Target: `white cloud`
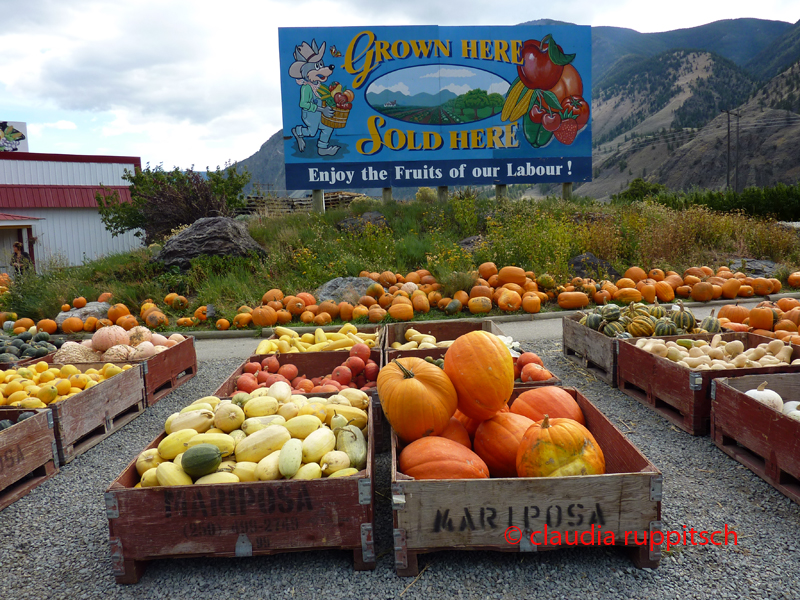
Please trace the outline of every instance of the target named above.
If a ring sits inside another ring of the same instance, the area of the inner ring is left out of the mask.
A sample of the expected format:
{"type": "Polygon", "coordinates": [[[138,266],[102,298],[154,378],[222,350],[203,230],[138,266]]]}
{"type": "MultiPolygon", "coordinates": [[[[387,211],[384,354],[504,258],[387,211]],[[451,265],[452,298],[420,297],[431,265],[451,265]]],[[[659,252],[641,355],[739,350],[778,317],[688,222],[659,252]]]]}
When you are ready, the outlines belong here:
{"type": "Polygon", "coordinates": [[[386,90],[407,95],[411,95],[410,90],[405,83],[400,82],[394,85],[388,87],[375,83],[371,85],[368,90],[369,93],[379,94],[386,90]]]}
{"type": "Polygon", "coordinates": [[[456,69],[440,68],[438,71],[424,75],[422,78],[444,77],[457,78],[473,77],[476,75],[473,71],[466,69],[456,69]]]}
{"type": "Polygon", "coordinates": [[[504,82],[497,82],[490,85],[487,91],[488,94],[494,93],[498,93],[504,95],[508,90],[510,86],[508,83],[503,81],[504,82]]]}
{"type": "Polygon", "coordinates": [[[464,94],[468,92],[472,89],[469,85],[463,85],[459,86],[454,84],[450,84],[441,88],[444,90],[448,90],[456,94],[456,95],[460,95],[464,94]]]}
{"type": "Polygon", "coordinates": [[[31,123],[27,125],[28,133],[39,137],[46,128],[61,130],[75,130],[79,128],[74,122],[65,120],[58,120],[60,121],[49,123],[31,123]]]}

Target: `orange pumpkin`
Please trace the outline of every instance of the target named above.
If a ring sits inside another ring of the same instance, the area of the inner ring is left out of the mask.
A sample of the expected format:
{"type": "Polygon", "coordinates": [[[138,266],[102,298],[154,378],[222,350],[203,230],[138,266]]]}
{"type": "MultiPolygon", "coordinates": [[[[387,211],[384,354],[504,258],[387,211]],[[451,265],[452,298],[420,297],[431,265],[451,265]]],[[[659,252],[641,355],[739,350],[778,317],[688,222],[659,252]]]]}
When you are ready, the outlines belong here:
{"type": "Polygon", "coordinates": [[[300,299],[295,296],[291,295],[284,298],[284,307],[290,314],[294,316],[298,316],[305,311],[305,303],[300,299]]]}
{"type": "Polygon", "coordinates": [[[692,288],[688,285],[679,286],[675,291],[676,296],[683,298],[688,298],[691,296],[691,292],[692,288]]]}
{"type": "Polygon", "coordinates": [[[624,277],[617,281],[616,285],[618,289],[629,288],[636,288],[636,282],[630,278],[624,277]]]}
{"type": "Polygon", "coordinates": [[[194,312],[194,317],[200,321],[207,321],[207,308],[205,305],[197,308],[194,312]]]}
{"type": "Polygon", "coordinates": [[[414,319],[414,309],[410,304],[404,303],[395,303],[390,306],[388,310],[389,316],[398,321],[408,321],[414,319]]]}
{"type": "Polygon", "coordinates": [[[171,306],[172,302],[178,295],[178,294],[173,292],[168,294],[167,295],[164,299],[164,303],[169,306],[171,306]]]}
{"type": "Polygon", "coordinates": [[[519,293],[509,289],[501,288],[503,290],[498,299],[497,304],[500,309],[507,312],[512,312],[518,310],[522,304],[522,299],[519,293]]]}
{"type": "Polygon", "coordinates": [[[84,324],[84,332],[95,332],[98,319],[93,316],[87,318],[84,324]]]}
{"type": "Polygon", "coordinates": [[[750,311],[747,307],[741,306],[738,303],[726,305],[721,307],[718,313],[718,319],[726,318],[735,323],[743,323],[745,319],[749,316],[750,311]]]}
{"type": "Polygon", "coordinates": [[[369,308],[362,304],[357,304],[353,309],[353,320],[364,318],[368,317],[369,312],[369,308]]]}
{"type": "Polygon", "coordinates": [[[773,286],[772,282],[768,279],[759,277],[754,279],[751,285],[752,285],[755,295],[759,295],[764,296],[773,293],[773,286]]]}
{"type": "Polygon", "coordinates": [[[73,306],[76,308],[81,308],[85,307],[87,302],[85,297],[81,296],[74,299],[73,300],[73,306]]]}
{"type": "Polygon", "coordinates": [[[233,323],[232,323],[235,328],[240,329],[247,328],[252,321],[252,314],[248,313],[240,313],[234,316],[233,323]]]}
{"type": "Polygon", "coordinates": [[[640,290],[639,290],[642,295],[644,301],[653,304],[656,300],[656,289],[654,284],[647,284],[642,286],[640,290]]]}
{"type": "Polygon", "coordinates": [[[254,325],[258,327],[273,327],[277,322],[277,313],[273,308],[264,305],[255,308],[250,314],[254,325]]]}
{"type": "Polygon", "coordinates": [[[510,409],[512,413],[522,415],[534,421],[541,421],[547,413],[554,418],[570,418],[585,426],[585,419],[580,407],[571,394],[556,386],[546,386],[525,391],[516,398],[511,405],[510,409]]]}
{"type": "Polygon", "coordinates": [[[95,325],[95,332],[103,327],[107,327],[115,324],[108,319],[106,318],[100,318],[102,319],[98,319],[95,325]]]}
{"type": "Polygon", "coordinates": [[[492,276],[498,274],[498,269],[494,262],[486,262],[481,264],[478,268],[478,272],[481,278],[487,280],[492,276]]]}
{"type": "Polygon", "coordinates": [[[530,363],[523,366],[520,371],[520,380],[524,383],[546,381],[553,378],[552,373],[541,365],[534,363],[530,363]]]}
{"type": "Polygon", "coordinates": [[[663,281],[665,277],[664,271],[660,269],[651,269],[648,274],[649,277],[657,282],[663,281]]]}
{"type": "Polygon", "coordinates": [[[684,284],[683,278],[679,275],[675,274],[667,274],[664,280],[666,282],[675,290],[684,284]]]}
{"type": "Polygon", "coordinates": [[[787,312],[795,308],[800,307],[800,300],[793,298],[785,297],[780,299],[776,303],[777,305],[782,311],[787,312]]]}
{"type": "Polygon", "coordinates": [[[329,324],[332,320],[330,314],[326,312],[321,312],[314,316],[313,315],[312,323],[318,326],[323,326],[329,324]]]}
{"type": "Polygon", "coordinates": [[[353,312],[354,308],[353,305],[345,301],[343,301],[338,304],[339,314],[339,318],[343,321],[348,322],[353,319],[353,312]]]}
{"type": "Polygon", "coordinates": [[[79,317],[69,317],[62,322],[61,327],[63,333],[68,334],[75,333],[83,331],[84,323],[79,317]]]}
{"type": "Polygon", "coordinates": [[[108,319],[115,323],[123,316],[130,315],[130,311],[127,306],[121,303],[117,303],[111,307],[108,311],[108,319]]]}
{"type": "Polygon", "coordinates": [[[149,328],[154,329],[161,327],[167,326],[169,323],[168,319],[164,313],[159,311],[153,311],[148,314],[144,319],[145,323],[149,328]]]}
{"type": "Polygon", "coordinates": [[[331,319],[335,319],[339,317],[339,305],[331,301],[324,301],[319,304],[317,314],[322,313],[327,313],[330,315],[331,319]]]}
{"type": "Polygon", "coordinates": [[[691,290],[691,298],[696,301],[701,302],[709,302],[713,297],[714,290],[713,289],[713,285],[707,282],[702,281],[694,284],[691,290]]]}
{"type": "Polygon", "coordinates": [[[221,318],[216,321],[215,325],[216,329],[221,330],[227,330],[229,329],[231,324],[230,323],[227,319],[221,318]]]}
{"type": "Polygon", "coordinates": [[[742,285],[739,289],[738,293],[738,297],[746,297],[748,298],[754,296],[754,289],[749,285],[742,285]]]}
{"type": "Polygon", "coordinates": [[[41,319],[36,325],[38,331],[43,331],[51,335],[56,333],[58,327],[55,321],[51,319],[41,319]]]}
{"type": "Polygon", "coordinates": [[[456,410],[458,399],[456,389],[447,374],[437,366],[417,357],[409,357],[394,360],[380,370],[377,380],[377,390],[383,411],[392,427],[399,437],[406,442],[412,442],[425,436],[438,435],[444,431],[456,410]]]}
{"type": "Polygon", "coordinates": [[[583,425],[571,419],[549,418],[546,414],[542,421],[531,426],[524,435],[519,447],[516,459],[517,474],[521,477],[550,477],[605,474],[605,461],[603,453],[593,436],[583,425]]]}
{"type": "Polygon", "coordinates": [[[787,278],[787,283],[790,287],[795,288],[800,288],[800,271],[797,271],[790,274],[787,278]]]}
{"type": "Polygon", "coordinates": [[[386,310],[379,306],[375,305],[376,306],[371,307],[369,311],[368,318],[371,323],[377,323],[385,319],[388,314],[386,310]]]}
{"type": "Polygon", "coordinates": [[[71,306],[70,304],[63,304],[61,307],[61,312],[66,312],[70,311],[72,307],[71,306]]]}
{"type": "Polygon", "coordinates": [[[620,288],[612,295],[613,299],[625,304],[629,304],[633,302],[639,302],[643,299],[641,293],[633,287],[627,288],[620,288]]]}
{"type": "Polygon", "coordinates": [[[466,305],[469,300],[469,296],[466,292],[462,290],[457,290],[453,295],[453,299],[458,301],[462,303],[462,305],[466,305]]]}
{"type": "Polygon", "coordinates": [[[133,315],[127,314],[129,315],[124,315],[117,320],[115,324],[121,327],[127,331],[131,330],[134,327],[138,326],[138,321],[133,315]]]}
{"type": "Polygon", "coordinates": [[[774,314],[771,308],[765,307],[756,307],[751,309],[749,315],[749,325],[754,329],[761,329],[769,331],[772,331],[774,324],[774,314]]]}
{"type": "Polygon", "coordinates": [[[183,310],[188,308],[189,304],[188,299],[184,296],[178,295],[173,300],[170,305],[174,310],[183,310]]]}
{"type": "Polygon", "coordinates": [[[541,301],[538,295],[534,293],[527,293],[522,299],[522,308],[524,312],[533,314],[540,312],[541,308],[541,301]]]}
{"type": "Polygon", "coordinates": [[[502,287],[502,285],[508,283],[514,283],[521,286],[525,283],[527,277],[523,268],[512,266],[507,266],[500,269],[498,273],[498,281],[502,287]]]}
{"type": "Polygon", "coordinates": [[[292,321],[292,314],[284,309],[276,311],[276,319],[278,324],[284,324],[288,323],[292,321]]]}
{"type": "Polygon", "coordinates": [[[432,479],[476,479],[489,477],[489,471],[487,466],[481,458],[470,449],[457,442],[446,438],[431,436],[416,440],[402,450],[398,459],[399,470],[404,474],[419,480],[432,479]]]}
{"type": "Polygon", "coordinates": [[[378,299],[385,294],[385,289],[380,283],[376,282],[369,286],[365,292],[365,295],[378,299]]]}
{"type": "Polygon", "coordinates": [[[468,310],[473,314],[480,314],[489,313],[492,309],[492,303],[491,299],[481,296],[470,298],[467,304],[468,310]]]}
{"type": "Polygon", "coordinates": [[[584,292],[563,292],[557,296],[557,302],[560,308],[567,310],[571,310],[583,308],[589,304],[589,298],[584,292]]]}
{"type": "Polygon", "coordinates": [[[412,305],[414,310],[421,313],[425,314],[430,311],[430,305],[429,301],[427,297],[422,291],[412,297],[412,305]]]}
{"type": "Polygon", "coordinates": [[[281,302],[284,298],[284,293],[279,289],[271,289],[264,294],[262,298],[262,304],[266,304],[271,301],[276,301],[281,302]]]}
{"type": "Polygon", "coordinates": [[[478,427],[475,433],[473,447],[475,452],[486,464],[492,477],[516,477],[516,459],[517,451],[525,433],[535,422],[529,418],[512,412],[499,413],[490,419],[483,421],[478,427]]]}
{"type": "Polygon", "coordinates": [[[458,393],[458,409],[468,417],[483,420],[490,418],[506,405],[514,386],[514,366],[513,359],[506,345],[496,336],[486,331],[479,330],[470,332],[457,338],[445,354],[444,370],[458,393]]]}
{"type": "Polygon", "coordinates": [[[642,268],[634,266],[626,270],[623,277],[631,280],[635,282],[635,283],[646,278],[647,276],[646,272],[642,268]]]}
{"type": "Polygon", "coordinates": [[[112,297],[112,293],[110,292],[103,292],[98,298],[98,302],[108,302],[112,297]]]}
{"type": "Polygon", "coordinates": [[[471,437],[464,424],[454,416],[450,418],[447,426],[439,436],[459,443],[472,450],[472,444],[471,437]]]}

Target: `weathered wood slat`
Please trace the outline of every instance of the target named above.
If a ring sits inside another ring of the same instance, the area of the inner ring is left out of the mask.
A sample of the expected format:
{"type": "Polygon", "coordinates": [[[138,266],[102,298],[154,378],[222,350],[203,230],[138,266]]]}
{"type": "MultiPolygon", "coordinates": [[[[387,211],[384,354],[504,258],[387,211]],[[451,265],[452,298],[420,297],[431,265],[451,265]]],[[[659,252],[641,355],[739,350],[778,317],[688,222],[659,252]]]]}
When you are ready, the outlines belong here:
{"type": "Polygon", "coordinates": [[[581,315],[575,314],[562,318],[562,348],[565,357],[590,372],[599,379],[612,387],[617,387],[617,359],[616,340],[579,323],[581,315]]]}
{"type": "MultiPolygon", "coordinates": [[[[110,435],[141,414],[145,408],[145,397],[142,367],[138,364],[111,378],[60,402],[50,404],[49,408],[53,414],[60,464],[66,464],[110,435]]],[[[97,368],[97,363],[83,363],[75,365],[82,373],[91,368],[97,368]]]]}
{"type": "MultiPolygon", "coordinates": [[[[585,540],[595,534],[604,545],[610,542],[625,546],[625,532],[639,532],[641,538],[655,524],[660,525],[661,474],[601,412],[578,392],[570,389],[583,411],[589,428],[604,451],[607,463],[607,474],[596,476],[549,478],[513,478],[474,480],[414,480],[397,471],[397,459],[401,448],[396,435],[392,434],[392,488],[394,513],[396,570],[400,576],[412,576],[418,573],[417,554],[441,550],[541,551],[568,547],[565,542],[543,544],[546,524],[549,542],[553,533],[568,534],[571,540],[587,531],[585,540]],[[510,531],[512,539],[517,535],[517,543],[509,543],[505,531],[511,526],[518,528],[510,531]]],[[[657,567],[660,559],[659,547],[651,554],[629,541],[627,545],[637,566],[657,567]]]]}
{"type": "MultiPolygon", "coordinates": [[[[376,412],[370,407],[367,467],[357,475],[348,478],[305,481],[282,480],[189,486],[134,488],[139,479],[134,459],[108,489],[105,496],[109,523],[112,564],[117,583],[125,584],[137,583],[149,561],[161,558],[182,558],[194,556],[241,557],[320,549],[345,549],[353,551],[355,570],[374,569],[376,565],[373,537],[374,472],[374,437],[371,429],[376,412]]],[[[162,434],[147,447],[154,449],[166,434],[162,434]]]]}
{"type": "Polygon", "coordinates": [[[28,411],[11,407],[0,407],[0,420],[6,419],[16,422],[13,426],[0,432],[0,510],[11,504],[54,475],[58,470],[56,447],[52,416],[47,409],[36,409],[34,416],[17,423],[16,421],[20,414],[28,411]]]}
{"type": "Polygon", "coordinates": [[[714,381],[714,397],[712,401],[712,418],[711,435],[716,446],[721,450],[745,466],[795,502],[800,504],[800,422],[790,418],[746,395],[746,391],[757,388],[764,381],[768,382],[768,388],[778,392],[785,401],[800,400],[800,373],[785,374],[764,374],[718,379],[714,381]]]}
{"type": "Polygon", "coordinates": [[[143,362],[144,382],[147,406],[151,406],[182,385],[186,383],[197,374],[198,370],[194,336],[189,336],[185,340],[150,358],[143,362]]]}

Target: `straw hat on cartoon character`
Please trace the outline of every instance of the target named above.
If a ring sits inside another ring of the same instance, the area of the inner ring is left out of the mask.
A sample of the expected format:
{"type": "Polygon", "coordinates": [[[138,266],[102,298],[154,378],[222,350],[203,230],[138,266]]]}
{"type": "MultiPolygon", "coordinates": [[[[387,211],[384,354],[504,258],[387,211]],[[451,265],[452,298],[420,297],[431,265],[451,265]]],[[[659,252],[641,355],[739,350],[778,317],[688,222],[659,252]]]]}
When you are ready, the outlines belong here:
{"type": "Polygon", "coordinates": [[[324,59],[326,46],[325,41],[318,47],[314,39],[310,45],[306,41],[296,47],[294,54],[295,61],[289,68],[289,74],[301,87],[300,100],[299,105],[301,109],[302,120],[305,126],[298,125],[292,129],[292,133],[297,142],[298,150],[303,153],[306,145],[306,139],[312,139],[319,135],[317,143],[317,153],[322,156],[334,156],[339,150],[339,146],[331,145],[330,140],[334,129],[322,123],[322,117],[331,118],[335,111],[320,98],[319,89],[320,84],[326,82],[333,72],[334,66],[325,66],[324,59]]]}

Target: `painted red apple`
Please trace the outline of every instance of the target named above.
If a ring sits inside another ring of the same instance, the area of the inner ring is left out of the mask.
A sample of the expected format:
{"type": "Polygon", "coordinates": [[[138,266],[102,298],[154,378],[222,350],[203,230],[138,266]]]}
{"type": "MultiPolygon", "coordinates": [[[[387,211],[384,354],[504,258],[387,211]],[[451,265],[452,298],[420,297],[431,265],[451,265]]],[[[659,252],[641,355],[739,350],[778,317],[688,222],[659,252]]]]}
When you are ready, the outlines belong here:
{"type": "Polygon", "coordinates": [[[550,90],[558,82],[561,77],[564,67],[553,62],[549,56],[548,47],[552,41],[543,43],[537,40],[527,40],[523,45],[520,56],[524,64],[517,67],[520,80],[530,89],[550,90]]]}

